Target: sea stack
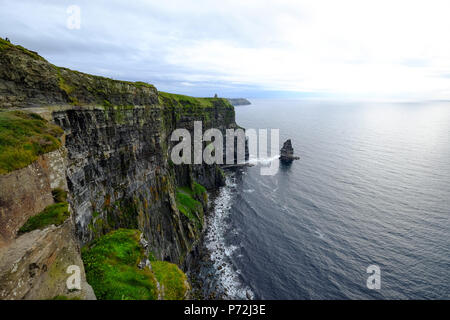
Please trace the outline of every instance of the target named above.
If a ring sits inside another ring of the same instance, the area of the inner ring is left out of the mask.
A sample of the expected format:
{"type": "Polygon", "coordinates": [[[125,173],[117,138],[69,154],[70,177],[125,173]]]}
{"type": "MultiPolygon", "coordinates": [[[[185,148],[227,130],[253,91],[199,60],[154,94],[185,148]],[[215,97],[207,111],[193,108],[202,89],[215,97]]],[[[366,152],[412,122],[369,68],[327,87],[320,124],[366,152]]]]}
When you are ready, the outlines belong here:
{"type": "Polygon", "coordinates": [[[283,146],[280,151],[280,160],[282,163],[286,163],[288,164],[292,162],[293,160],[297,160],[301,158],[294,156],[294,150],[290,139],[288,139],[288,140],[284,142],[283,146]]]}

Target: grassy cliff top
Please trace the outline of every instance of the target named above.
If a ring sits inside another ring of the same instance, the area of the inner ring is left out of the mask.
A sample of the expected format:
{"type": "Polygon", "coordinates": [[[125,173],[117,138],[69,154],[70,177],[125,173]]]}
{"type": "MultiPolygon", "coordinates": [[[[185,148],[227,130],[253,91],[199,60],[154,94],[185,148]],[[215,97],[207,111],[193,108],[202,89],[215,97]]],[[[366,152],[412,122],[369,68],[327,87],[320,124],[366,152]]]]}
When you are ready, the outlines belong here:
{"type": "Polygon", "coordinates": [[[139,81],[138,82],[115,80],[105,77],[88,74],[53,65],[35,52],[0,38],[0,108],[17,108],[56,105],[74,105],[78,106],[89,105],[101,105],[114,106],[137,105],[144,106],[158,104],[157,90],[153,85],[139,81]],[[3,82],[9,85],[2,85],[3,82]]]}
{"type": "MultiPolygon", "coordinates": [[[[155,87],[151,84],[140,81],[132,82],[134,81],[116,80],[102,76],[93,75],[74,70],[68,69],[70,68],[59,67],[49,63],[52,66],[59,72],[64,71],[71,72],[80,76],[87,76],[92,77],[98,80],[111,81],[119,83],[125,84],[139,88],[144,88],[142,87],[154,89],[155,87]]],[[[8,51],[25,54],[34,59],[46,62],[48,63],[46,59],[45,59],[36,52],[27,49],[19,45],[16,45],[0,37],[0,52],[6,52],[8,51]]]]}
{"type": "Polygon", "coordinates": [[[220,98],[204,97],[206,98],[188,96],[179,94],[176,94],[159,91],[159,96],[161,104],[166,104],[171,106],[180,105],[187,107],[191,107],[194,106],[207,108],[208,107],[213,107],[215,102],[219,102],[225,105],[229,104],[227,100],[222,98],[220,98]]]}
{"type": "Polygon", "coordinates": [[[17,111],[0,111],[0,175],[25,167],[35,161],[39,155],[58,149],[61,145],[60,137],[64,131],[59,127],[50,123],[36,114],[17,111]]]}
{"type": "Polygon", "coordinates": [[[113,79],[101,76],[93,75],[53,65],[35,52],[0,38],[0,108],[15,108],[58,105],[91,106],[113,107],[124,106],[130,107],[137,106],[150,106],[159,104],[164,107],[170,107],[181,108],[185,111],[217,107],[232,109],[232,105],[224,98],[197,98],[184,95],[159,92],[153,85],[140,81],[135,82],[113,79]],[[1,86],[1,82],[8,82],[9,86],[1,86]]]}
{"type": "Polygon", "coordinates": [[[39,56],[36,52],[29,50],[19,45],[15,45],[1,38],[0,39],[0,52],[12,51],[16,51],[27,55],[32,58],[37,60],[46,61],[43,57],[39,56]]]}

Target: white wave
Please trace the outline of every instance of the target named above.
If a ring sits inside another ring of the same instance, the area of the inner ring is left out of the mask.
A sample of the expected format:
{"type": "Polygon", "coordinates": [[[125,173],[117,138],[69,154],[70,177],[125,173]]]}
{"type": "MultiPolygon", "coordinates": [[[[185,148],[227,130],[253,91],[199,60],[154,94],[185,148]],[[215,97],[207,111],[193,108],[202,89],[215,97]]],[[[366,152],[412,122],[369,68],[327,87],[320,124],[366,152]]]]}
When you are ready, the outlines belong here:
{"type": "Polygon", "coordinates": [[[265,165],[270,165],[271,162],[279,158],[279,155],[275,155],[275,156],[264,158],[251,158],[246,162],[251,165],[256,165],[260,164],[265,165]]]}
{"type": "Polygon", "coordinates": [[[256,190],[252,189],[245,189],[244,192],[247,193],[252,193],[256,190]]]}
{"type": "Polygon", "coordinates": [[[232,190],[236,185],[233,180],[234,177],[226,177],[226,186],[221,189],[218,196],[214,199],[214,206],[215,210],[208,220],[208,224],[205,237],[205,243],[211,254],[211,259],[220,282],[230,299],[254,299],[254,294],[250,288],[244,285],[239,278],[240,270],[236,270],[229,259],[238,248],[237,246],[227,245],[225,239],[225,235],[230,232],[230,227],[227,222],[227,218],[230,214],[230,210],[232,201],[232,190]]]}

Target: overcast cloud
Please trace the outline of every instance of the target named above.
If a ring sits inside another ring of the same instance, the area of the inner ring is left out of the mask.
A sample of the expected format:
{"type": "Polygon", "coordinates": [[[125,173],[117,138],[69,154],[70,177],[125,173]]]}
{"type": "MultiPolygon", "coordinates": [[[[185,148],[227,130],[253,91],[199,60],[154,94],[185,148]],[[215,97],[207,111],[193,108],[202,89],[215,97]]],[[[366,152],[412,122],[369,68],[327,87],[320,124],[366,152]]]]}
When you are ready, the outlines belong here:
{"type": "Polygon", "coordinates": [[[26,0],[12,1],[0,0],[0,36],[38,52],[52,63],[81,71],[120,79],[153,83],[161,90],[200,96],[210,96],[217,92],[220,96],[275,97],[327,96],[348,98],[405,99],[450,99],[450,42],[447,37],[450,30],[450,0],[401,1],[323,0],[299,1],[275,0],[206,1],[202,0],[137,0],[133,1],[93,0],[26,0]],[[81,30],[67,29],[67,7],[77,4],[81,9],[81,30]]]}

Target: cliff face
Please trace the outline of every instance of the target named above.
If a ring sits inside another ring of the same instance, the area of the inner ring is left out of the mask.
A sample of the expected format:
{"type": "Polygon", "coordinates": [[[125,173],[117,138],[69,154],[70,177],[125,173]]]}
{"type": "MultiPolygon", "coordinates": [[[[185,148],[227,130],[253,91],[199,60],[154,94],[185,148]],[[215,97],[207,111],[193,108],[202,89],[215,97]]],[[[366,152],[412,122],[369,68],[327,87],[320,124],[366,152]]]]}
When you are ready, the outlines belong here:
{"type": "MultiPolygon", "coordinates": [[[[83,245],[101,235],[118,228],[137,228],[143,231],[155,256],[159,259],[175,262],[181,264],[186,254],[200,235],[201,230],[185,216],[178,211],[175,199],[177,186],[190,186],[194,180],[210,189],[224,182],[220,170],[217,166],[200,165],[194,166],[187,165],[179,166],[170,165],[170,134],[174,128],[189,127],[196,117],[183,115],[183,111],[159,105],[152,106],[127,108],[90,108],[76,110],[70,109],[53,112],[54,121],[65,130],[68,166],[67,175],[68,186],[71,194],[77,229],[77,235],[83,245]]],[[[219,105],[201,113],[217,120],[216,113],[222,115],[224,111],[219,105]]]]}
{"type": "MultiPolygon", "coordinates": [[[[233,108],[225,99],[211,98],[195,98],[158,92],[152,85],[107,79],[53,66],[35,53],[0,40],[0,109],[19,108],[37,113],[64,129],[63,152],[52,158],[54,163],[63,163],[63,170],[59,165],[57,174],[50,172],[46,164],[39,166],[41,158],[27,167],[0,176],[0,209],[3,213],[0,218],[8,222],[11,227],[0,229],[2,238],[6,239],[0,246],[0,252],[9,257],[12,246],[24,246],[23,253],[32,250],[24,237],[32,235],[15,236],[18,228],[30,217],[35,215],[51,202],[49,192],[63,179],[62,187],[69,191],[68,201],[72,212],[68,222],[54,230],[50,227],[44,230],[49,242],[47,234],[53,234],[53,241],[59,242],[58,234],[63,233],[75,243],[69,250],[73,259],[80,259],[78,245],[83,246],[111,231],[120,228],[139,229],[147,239],[149,253],[158,260],[170,261],[182,267],[186,257],[200,237],[204,223],[204,213],[207,208],[207,196],[199,184],[208,189],[213,189],[225,183],[223,173],[217,165],[174,165],[169,159],[171,149],[175,143],[170,141],[171,132],[177,128],[185,128],[193,132],[194,121],[202,121],[204,130],[212,127],[224,130],[236,127],[233,108]],[[7,192],[19,175],[21,181],[37,181],[16,187],[14,196],[7,192]],[[188,196],[200,206],[188,210],[182,205],[183,196],[188,196]],[[22,212],[20,206],[29,206],[22,212]],[[39,174],[39,170],[44,171],[44,176],[39,174]]],[[[20,282],[21,277],[10,277],[15,267],[4,263],[0,269],[0,281],[20,282]]],[[[51,269],[42,257],[40,270],[51,269]]],[[[37,262],[27,258],[24,262],[24,268],[37,262]]],[[[43,246],[50,252],[59,250],[57,246],[43,246]]],[[[24,292],[21,297],[38,297],[24,292]]],[[[42,281],[46,281],[46,271],[43,271],[42,281]]],[[[11,298],[11,293],[5,294],[2,298],[11,298]]],[[[33,252],[40,251],[39,247],[33,246],[33,252]]]]}

